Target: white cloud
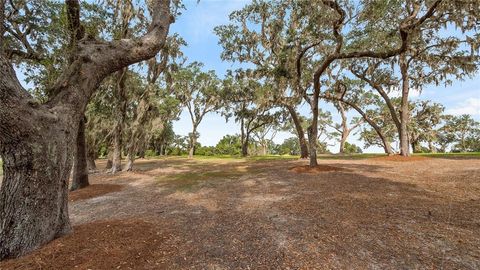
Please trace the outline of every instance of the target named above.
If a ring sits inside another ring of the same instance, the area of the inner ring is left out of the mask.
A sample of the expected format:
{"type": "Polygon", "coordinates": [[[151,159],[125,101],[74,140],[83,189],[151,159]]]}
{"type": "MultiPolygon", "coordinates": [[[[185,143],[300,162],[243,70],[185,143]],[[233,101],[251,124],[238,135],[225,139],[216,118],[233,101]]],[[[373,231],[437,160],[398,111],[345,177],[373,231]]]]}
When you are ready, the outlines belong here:
{"type": "Polygon", "coordinates": [[[451,109],[448,109],[447,112],[448,114],[457,115],[467,114],[474,115],[480,115],[480,98],[467,98],[463,103],[457,104],[457,106],[451,109]]]}

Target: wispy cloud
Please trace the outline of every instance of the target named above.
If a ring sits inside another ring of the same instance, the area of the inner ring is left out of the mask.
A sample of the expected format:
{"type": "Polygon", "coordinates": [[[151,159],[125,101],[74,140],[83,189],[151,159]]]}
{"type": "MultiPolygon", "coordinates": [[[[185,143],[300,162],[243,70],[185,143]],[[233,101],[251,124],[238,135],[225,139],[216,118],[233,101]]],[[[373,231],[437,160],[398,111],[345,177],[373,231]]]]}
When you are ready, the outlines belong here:
{"type": "Polygon", "coordinates": [[[449,114],[456,115],[468,114],[473,115],[480,115],[480,98],[468,98],[463,102],[458,104],[454,107],[445,111],[449,114]]]}

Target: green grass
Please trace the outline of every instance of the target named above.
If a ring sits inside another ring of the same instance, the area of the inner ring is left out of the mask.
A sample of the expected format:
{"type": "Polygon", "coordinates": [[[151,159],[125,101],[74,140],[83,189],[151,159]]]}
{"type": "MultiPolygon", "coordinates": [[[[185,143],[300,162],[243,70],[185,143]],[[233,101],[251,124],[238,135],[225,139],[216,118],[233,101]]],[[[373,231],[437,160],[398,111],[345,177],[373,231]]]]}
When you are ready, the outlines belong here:
{"type": "Polygon", "coordinates": [[[265,155],[263,156],[254,156],[248,157],[245,159],[250,160],[256,161],[269,160],[295,160],[300,158],[300,156],[290,155],[265,155]]]}
{"type": "Polygon", "coordinates": [[[348,154],[344,155],[334,154],[326,154],[318,155],[317,158],[320,159],[338,159],[340,160],[345,159],[349,160],[360,159],[365,159],[375,157],[386,156],[386,154],[382,153],[363,153],[359,154],[348,154]]]}
{"type": "Polygon", "coordinates": [[[467,152],[463,153],[415,153],[414,155],[430,157],[435,158],[443,158],[462,159],[472,158],[476,159],[476,158],[480,159],[480,152],[467,152]]]}
{"type": "Polygon", "coordinates": [[[196,190],[202,187],[212,186],[221,181],[233,180],[238,178],[248,172],[235,167],[231,170],[213,171],[192,171],[180,173],[166,175],[157,177],[157,180],[161,183],[165,183],[172,184],[176,191],[191,192],[196,190]]]}
{"type": "MultiPolygon", "coordinates": [[[[196,155],[195,154],[194,159],[199,160],[215,160],[232,159],[241,159],[243,158],[239,156],[223,155],[206,156],[200,155],[196,155]]],[[[188,156],[182,156],[180,157],[188,158],[188,156]]]]}

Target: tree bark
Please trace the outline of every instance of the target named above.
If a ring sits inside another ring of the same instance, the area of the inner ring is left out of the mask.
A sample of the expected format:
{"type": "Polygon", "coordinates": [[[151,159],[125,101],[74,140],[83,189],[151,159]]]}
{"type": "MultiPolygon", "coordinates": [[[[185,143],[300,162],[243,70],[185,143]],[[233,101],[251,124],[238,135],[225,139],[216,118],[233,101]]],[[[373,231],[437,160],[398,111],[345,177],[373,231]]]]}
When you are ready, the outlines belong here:
{"type": "Polygon", "coordinates": [[[125,169],[125,171],[132,171],[133,169],[133,165],[135,158],[135,154],[128,153],[127,158],[127,163],[125,169]]]}
{"type": "Polygon", "coordinates": [[[242,157],[247,157],[248,155],[248,142],[249,144],[248,136],[247,136],[242,144],[242,157]]]}
{"type": "Polygon", "coordinates": [[[158,152],[156,153],[159,154],[161,156],[165,155],[164,154],[164,146],[163,142],[160,146],[160,148],[158,152]]]}
{"type": "Polygon", "coordinates": [[[344,154],[345,152],[345,144],[349,135],[350,131],[347,129],[343,129],[341,136],[339,151],[340,154],[344,154]]]}
{"type": "Polygon", "coordinates": [[[431,153],[435,153],[437,152],[437,148],[436,148],[431,140],[429,140],[428,143],[429,149],[431,153]]]}
{"type": "Polygon", "coordinates": [[[318,116],[319,112],[318,108],[319,100],[319,93],[315,93],[310,103],[310,104],[312,112],[312,120],[311,124],[308,128],[309,153],[310,155],[310,167],[314,167],[318,165],[317,158],[317,151],[318,129],[318,116]]]}
{"type": "Polygon", "coordinates": [[[89,153],[87,155],[87,166],[89,171],[96,171],[97,169],[95,161],[95,156],[89,153]]]}
{"type": "Polygon", "coordinates": [[[248,126],[246,131],[244,131],[244,123],[242,118],[242,131],[241,140],[242,146],[241,153],[242,157],[247,157],[248,155],[248,148],[250,133],[248,129],[248,126]]]}
{"type": "Polygon", "coordinates": [[[3,162],[4,175],[0,190],[0,259],[20,256],[48,242],[69,232],[70,226],[68,215],[68,182],[72,166],[72,160],[79,122],[83,115],[72,113],[71,108],[59,107],[50,108],[35,102],[28,92],[23,89],[15,76],[13,69],[5,58],[0,55],[0,152],[3,162]]]}
{"type": "Polygon", "coordinates": [[[344,154],[345,152],[345,143],[347,139],[350,132],[347,125],[347,118],[345,110],[341,102],[339,100],[337,103],[341,117],[342,121],[341,122],[341,129],[342,127],[341,133],[341,137],[340,141],[339,152],[340,154],[344,154]]]}
{"type": "Polygon", "coordinates": [[[122,156],[122,142],[123,128],[125,120],[126,114],[127,101],[125,85],[128,68],[125,68],[117,73],[117,84],[115,88],[115,100],[116,104],[115,109],[115,114],[116,120],[113,133],[114,139],[113,137],[114,148],[113,155],[111,172],[114,173],[118,172],[122,170],[122,166],[121,162],[122,156]]]}
{"type": "Polygon", "coordinates": [[[76,152],[74,162],[73,171],[73,175],[71,187],[71,191],[87,187],[89,185],[88,172],[87,157],[85,135],[85,116],[80,121],[77,134],[76,143],[76,152]]]}
{"type": "Polygon", "coordinates": [[[261,144],[262,148],[262,155],[265,156],[267,155],[267,146],[266,142],[264,142],[261,144]]]}
{"type": "Polygon", "coordinates": [[[114,128],[116,129],[114,133],[113,144],[112,162],[110,170],[112,174],[120,171],[122,170],[121,159],[122,158],[121,131],[119,127],[114,128]]]}
{"type": "Polygon", "coordinates": [[[418,141],[411,141],[411,146],[413,153],[419,153],[422,151],[419,149],[419,145],[418,141]]]}
{"type": "Polygon", "coordinates": [[[195,153],[195,146],[197,141],[196,134],[197,127],[194,123],[194,125],[190,140],[190,146],[188,159],[192,159],[195,153]]]}
{"type": "Polygon", "coordinates": [[[409,94],[409,84],[408,65],[406,60],[406,56],[403,52],[400,56],[400,67],[402,78],[402,92],[400,114],[400,129],[399,133],[400,137],[400,155],[405,156],[410,156],[408,132],[407,128],[409,119],[409,102],[408,98],[409,94]]]}
{"type": "Polygon", "coordinates": [[[357,105],[347,100],[341,99],[336,98],[329,95],[325,95],[321,97],[329,100],[338,101],[339,101],[344,103],[356,110],[369,125],[374,129],[381,140],[382,141],[382,145],[386,154],[390,155],[394,155],[395,154],[391,147],[390,143],[383,133],[382,129],[357,105]]]}
{"type": "Polygon", "coordinates": [[[307,142],[305,138],[305,133],[301,124],[300,117],[299,119],[298,114],[295,109],[291,106],[286,106],[290,114],[296,130],[300,148],[300,157],[301,159],[305,159],[309,157],[309,152],[307,142]]]}
{"type": "Polygon", "coordinates": [[[110,170],[112,168],[113,162],[113,148],[111,145],[108,150],[107,159],[106,167],[105,168],[106,170],[110,170]]]}
{"type": "Polygon", "coordinates": [[[4,55],[0,53],[0,154],[4,163],[4,176],[0,190],[0,260],[11,257],[17,257],[43,245],[67,233],[71,230],[68,214],[68,181],[72,166],[72,155],[78,130],[78,126],[90,98],[105,77],[131,64],[151,58],[161,49],[165,43],[170,23],[174,21],[170,14],[170,1],[166,0],[151,1],[151,24],[148,31],[143,37],[136,39],[125,39],[108,42],[99,40],[83,39],[78,43],[74,62],[67,67],[50,90],[54,95],[44,104],[39,104],[20,84],[11,65],[4,55]]]}
{"type": "MultiPolygon", "coordinates": [[[[374,89],[378,92],[385,102],[389,110],[391,117],[396,128],[400,139],[401,129],[402,129],[401,125],[401,121],[391,100],[386,91],[378,84],[369,79],[364,75],[361,75],[355,72],[353,72],[354,75],[360,79],[364,80],[365,81],[374,89]]],[[[385,152],[389,154],[390,155],[394,155],[393,151],[390,146],[387,147],[385,138],[382,134],[381,138],[384,143],[384,146],[385,152]],[[388,152],[387,150],[388,147],[388,152]]],[[[378,131],[376,127],[375,129],[380,136],[379,129],[378,131]]],[[[349,103],[348,104],[353,107],[354,106],[349,103]]],[[[367,120],[365,117],[363,119],[367,120]]]]}
{"type": "Polygon", "coordinates": [[[97,169],[96,165],[95,160],[97,157],[97,153],[95,149],[92,145],[87,142],[86,149],[87,147],[87,156],[86,154],[87,162],[87,166],[89,171],[96,171],[97,169]]]}

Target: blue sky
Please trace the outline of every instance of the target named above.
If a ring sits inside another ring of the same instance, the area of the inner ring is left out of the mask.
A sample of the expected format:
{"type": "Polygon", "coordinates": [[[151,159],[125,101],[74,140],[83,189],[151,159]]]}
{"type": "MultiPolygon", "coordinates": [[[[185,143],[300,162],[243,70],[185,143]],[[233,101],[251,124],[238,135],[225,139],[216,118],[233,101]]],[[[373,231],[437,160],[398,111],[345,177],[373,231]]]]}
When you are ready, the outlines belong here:
{"type": "MultiPolygon", "coordinates": [[[[221,47],[218,43],[218,37],[212,32],[215,26],[228,23],[228,15],[233,11],[241,8],[250,1],[244,0],[202,0],[197,4],[197,0],[186,0],[185,3],[187,8],[171,28],[171,33],[177,32],[187,41],[188,47],[184,48],[184,52],[190,61],[199,61],[204,63],[206,69],[214,69],[221,78],[227,69],[231,69],[235,67],[231,62],[224,62],[220,59],[221,47]]],[[[446,108],[446,113],[457,114],[467,113],[473,115],[475,119],[480,120],[480,76],[478,75],[471,79],[453,82],[452,86],[446,87],[427,86],[421,94],[412,93],[412,99],[429,99],[443,104],[446,108]]],[[[199,142],[203,145],[215,145],[224,135],[239,133],[239,126],[232,121],[226,123],[224,118],[214,113],[206,115],[199,128],[200,135],[199,142]]],[[[188,113],[184,111],[180,116],[180,120],[174,123],[174,129],[177,134],[186,135],[191,131],[191,125],[188,113]]],[[[331,105],[322,102],[321,108],[332,112],[334,121],[339,121],[339,116],[331,105]]],[[[277,144],[286,138],[294,136],[293,134],[279,133],[274,140],[277,144]]],[[[358,141],[357,136],[353,135],[348,141],[363,147],[363,143],[358,141]]],[[[335,153],[338,147],[336,141],[332,139],[330,148],[335,153]]],[[[364,152],[383,152],[380,148],[371,147],[364,152]]],[[[299,111],[308,117],[308,110],[307,106],[302,106],[299,111]]],[[[349,112],[350,117],[356,116],[354,112],[349,112]]]]}

